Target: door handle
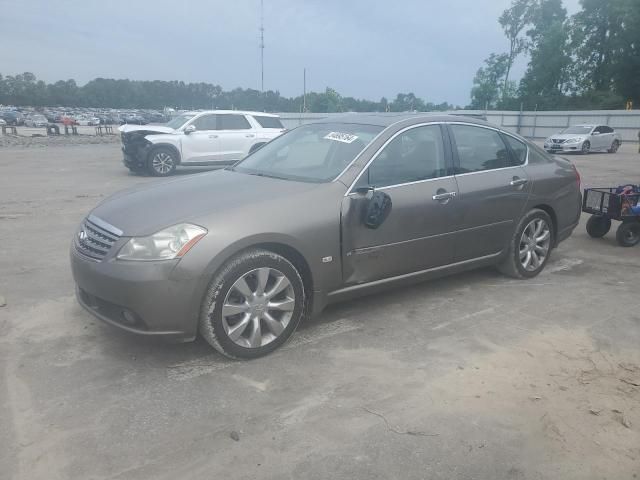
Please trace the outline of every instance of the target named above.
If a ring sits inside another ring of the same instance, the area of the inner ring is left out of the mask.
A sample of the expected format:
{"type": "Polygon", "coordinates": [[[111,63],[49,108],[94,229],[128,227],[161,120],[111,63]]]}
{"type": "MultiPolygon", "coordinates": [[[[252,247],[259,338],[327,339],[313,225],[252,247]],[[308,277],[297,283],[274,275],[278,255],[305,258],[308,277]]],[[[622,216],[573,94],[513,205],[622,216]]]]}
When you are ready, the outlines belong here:
{"type": "Polygon", "coordinates": [[[456,192],[444,192],[442,193],[437,193],[432,196],[433,201],[437,201],[445,203],[456,196],[456,192]]]}
{"type": "Polygon", "coordinates": [[[246,134],[245,137],[248,138],[252,138],[256,136],[253,134],[246,134]]]}
{"type": "Polygon", "coordinates": [[[525,179],[516,177],[514,177],[510,183],[511,186],[516,186],[516,187],[524,185],[529,182],[527,181],[529,180],[525,179]]]}
{"type": "Polygon", "coordinates": [[[218,138],[218,135],[216,134],[211,134],[213,135],[209,135],[209,138],[218,138]]]}

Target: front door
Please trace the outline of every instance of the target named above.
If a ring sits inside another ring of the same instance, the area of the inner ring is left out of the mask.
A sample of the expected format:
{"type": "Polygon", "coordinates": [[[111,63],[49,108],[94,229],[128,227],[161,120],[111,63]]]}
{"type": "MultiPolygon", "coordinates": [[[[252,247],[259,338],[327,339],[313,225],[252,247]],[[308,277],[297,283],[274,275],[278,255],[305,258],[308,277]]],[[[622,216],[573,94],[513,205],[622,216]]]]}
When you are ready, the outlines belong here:
{"type": "Polygon", "coordinates": [[[458,202],[462,214],[460,226],[455,238],[455,261],[458,262],[500,253],[507,247],[516,225],[522,214],[529,195],[531,183],[523,166],[526,160],[527,146],[514,137],[503,135],[491,128],[465,124],[450,124],[450,128],[459,195],[458,202]]]}
{"type": "Polygon", "coordinates": [[[218,160],[220,145],[219,136],[217,130],[217,122],[215,114],[208,114],[199,117],[192,121],[191,125],[195,126],[196,130],[188,134],[182,134],[181,142],[182,164],[190,164],[205,163],[218,160]]]}
{"type": "Polygon", "coordinates": [[[256,133],[244,115],[240,114],[218,114],[218,132],[220,140],[220,159],[224,161],[237,161],[242,159],[248,154],[250,147],[255,141],[256,133]]]}
{"type": "Polygon", "coordinates": [[[450,150],[444,141],[440,124],[432,124],[412,127],[400,132],[381,149],[345,197],[342,204],[343,276],[346,284],[357,284],[433,268],[451,263],[453,259],[453,247],[452,236],[456,226],[458,216],[457,187],[455,178],[451,175],[450,150]],[[392,203],[391,213],[378,229],[367,228],[362,221],[371,195],[365,190],[369,187],[384,191],[390,196],[392,203]]]}

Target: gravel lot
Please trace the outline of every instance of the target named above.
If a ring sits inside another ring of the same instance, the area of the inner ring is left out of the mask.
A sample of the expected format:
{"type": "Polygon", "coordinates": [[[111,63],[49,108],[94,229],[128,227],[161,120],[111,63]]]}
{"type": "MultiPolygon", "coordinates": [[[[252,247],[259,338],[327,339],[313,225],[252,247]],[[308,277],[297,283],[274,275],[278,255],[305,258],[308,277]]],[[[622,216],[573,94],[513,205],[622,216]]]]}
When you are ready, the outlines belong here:
{"type": "MultiPolygon", "coordinates": [[[[119,144],[0,148],[0,306],[0,380],[0,478],[21,479],[317,479],[631,479],[640,476],[640,250],[617,247],[613,233],[600,240],[589,239],[582,224],[556,252],[544,273],[531,281],[508,280],[489,268],[337,305],[301,327],[287,346],[269,357],[250,362],[229,362],[213,352],[203,341],[177,345],[125,335],[96,321],[75,303],[67,252],[74,228],[88,210],[110,193],[138,183],[165,180],[130,175],[120,162],[119,144]]],[[[573,156],[586,186],[640,183],[640,159],[636,145],[627,144],[615,155],[573,156]]]]}

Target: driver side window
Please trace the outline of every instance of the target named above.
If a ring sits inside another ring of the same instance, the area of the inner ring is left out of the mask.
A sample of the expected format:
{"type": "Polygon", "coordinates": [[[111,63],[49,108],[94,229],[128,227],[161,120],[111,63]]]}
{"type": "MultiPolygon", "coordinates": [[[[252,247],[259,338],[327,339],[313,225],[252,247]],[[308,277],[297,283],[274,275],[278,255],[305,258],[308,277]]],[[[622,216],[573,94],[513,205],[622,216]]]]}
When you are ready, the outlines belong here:
{"type": "Polygon", "coordinates": [[[380,151],[367,170],[359,179],[356,186],[366,186],[385,187],[441,177],[447,175],[442,134],[439,124],[412,128],[398,135],[380,151]]]}
{"type": "Polygon", "coordinates": [[[194,120],[192,124],[195,126],[197,131],[201,131],[216,130],[217,128],[216,124],[217,120],[217,115],[213,114],[204,115],[194,120]]]}

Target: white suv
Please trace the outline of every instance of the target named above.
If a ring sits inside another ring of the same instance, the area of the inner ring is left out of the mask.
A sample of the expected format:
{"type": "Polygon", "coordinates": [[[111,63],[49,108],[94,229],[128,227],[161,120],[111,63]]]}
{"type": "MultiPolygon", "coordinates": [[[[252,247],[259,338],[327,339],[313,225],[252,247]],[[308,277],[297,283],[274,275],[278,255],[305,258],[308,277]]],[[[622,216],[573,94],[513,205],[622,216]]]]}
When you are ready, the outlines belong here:
{"type": "Polygon", "coordinates": [[[123,162],[133,172],[147,172],[156,176],[167,176],[173,173],[177,165],[190,166],[213,165],[228,165],[236,162],[279,135],[286,131],[277,115],[256,112],[216,110],[218,111],[185,112],[163,125],[124,125],[119,128],[122,140],[123,162]]]}

